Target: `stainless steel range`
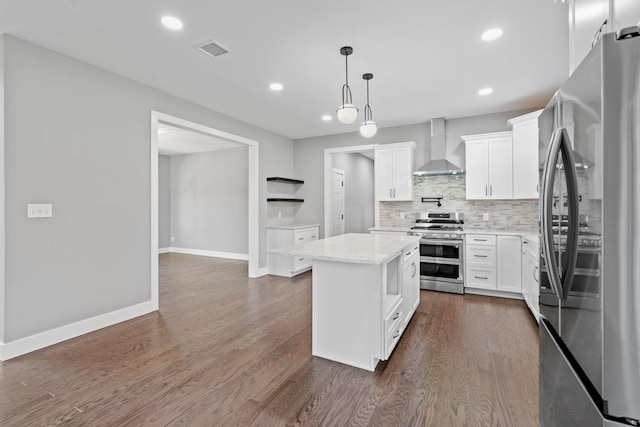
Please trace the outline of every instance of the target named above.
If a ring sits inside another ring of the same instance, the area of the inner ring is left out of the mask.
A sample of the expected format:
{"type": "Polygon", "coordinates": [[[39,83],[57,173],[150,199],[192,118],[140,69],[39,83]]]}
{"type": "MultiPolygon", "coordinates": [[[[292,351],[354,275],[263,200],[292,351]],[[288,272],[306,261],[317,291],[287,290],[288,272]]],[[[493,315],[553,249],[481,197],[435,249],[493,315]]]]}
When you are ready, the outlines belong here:
{"type": "Polygon", "coordinates": [[[463,232],[464,226],[464,213],[420,213],[415,225],[409,235],[421,237],[420,242],[420,288],[422,289],[464,294],[464,288],[464,236],[463,232]]]}

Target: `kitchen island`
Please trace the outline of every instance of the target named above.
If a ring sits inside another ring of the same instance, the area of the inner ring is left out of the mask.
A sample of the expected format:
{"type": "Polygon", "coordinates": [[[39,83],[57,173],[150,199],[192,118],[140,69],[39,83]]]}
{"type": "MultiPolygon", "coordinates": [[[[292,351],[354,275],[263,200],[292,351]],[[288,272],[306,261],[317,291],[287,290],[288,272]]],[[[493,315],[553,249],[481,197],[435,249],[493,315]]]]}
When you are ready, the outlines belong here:
{"type": "Polygon", "coordinates": [[[372,371],[380,360],[387,360],[393,350],[419,302],[419,237],[360,234],[347,234],[276,249],[269,252],[274,253],[307,257],[312,259],[312,355],[321,357],[372,371]]]}

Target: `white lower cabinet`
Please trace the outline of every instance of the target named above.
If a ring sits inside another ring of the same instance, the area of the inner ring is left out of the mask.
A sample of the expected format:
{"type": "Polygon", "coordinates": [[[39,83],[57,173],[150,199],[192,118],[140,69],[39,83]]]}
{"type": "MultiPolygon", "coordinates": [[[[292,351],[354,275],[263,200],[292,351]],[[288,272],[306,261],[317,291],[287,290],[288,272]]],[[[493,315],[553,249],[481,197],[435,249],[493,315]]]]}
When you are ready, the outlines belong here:
{"type": "MultiPolygon", "coordinates": [[[[319,239],[319,226],[314,225],[308,226],[274,227],[267,227],[267,250],[288,246],[315,240],[319,239]]],[[[291,277],[309,270],[312,264],[311,259],[303,256],[292,256],[280,254],[268,254],[268,266],[269,274],[280,276],[291,277]]]]}
{"type": "Polygon", "coordinates": [[[403,285],[402,296],[403,294],[403,309],[404,313],[403,324],[406,327],[416,310],[420,299],[420,287],[419,242],[404,250],[402,257],[403,273],[402,281],[403,285]]]}
{"type": "Polygon", "coordinates": [[[539,263],[538,246],[532,242],[530,242],[524,238],[522,246],[522,253],[521,257],[522,261],[522,293],[526,303],[536,320],[539,321],[539,263]]]}
{"type": "Polygon", "coordinates": [[[473,289],[497,291],[503,296],[515,296],[519,298],[522,291],[521,284],[521,243],[520,236],[509,235],[467,234],[465,240],[465,288],[473,293],[473,289]]]}
{"type": "Polygon", "coordinates": [[[522,293],[521,278],[521,258],[520,254],[521,244],[521,236],[497,236],[497,276],[496,289],[500,291],[522,293]]]}

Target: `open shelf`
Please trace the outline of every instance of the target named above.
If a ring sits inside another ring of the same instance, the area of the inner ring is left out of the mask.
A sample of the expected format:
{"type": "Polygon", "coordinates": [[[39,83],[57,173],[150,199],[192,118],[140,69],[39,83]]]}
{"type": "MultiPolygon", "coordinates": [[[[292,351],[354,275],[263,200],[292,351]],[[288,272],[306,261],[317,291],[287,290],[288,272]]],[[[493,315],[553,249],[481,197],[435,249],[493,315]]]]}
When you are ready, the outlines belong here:
{"type": "Polygon", "coordinates": [[[279,177],[268,177],[265,179],[269,182],[276,182],[294,184],[304,184],[304,181],[295,179],[279,177]]]}
{"type": "Polygon", "coordinates": [[[267,198],[267,202],[300,202],[300,203],[304,202],[304,199],[296,198],[267,198]]]}

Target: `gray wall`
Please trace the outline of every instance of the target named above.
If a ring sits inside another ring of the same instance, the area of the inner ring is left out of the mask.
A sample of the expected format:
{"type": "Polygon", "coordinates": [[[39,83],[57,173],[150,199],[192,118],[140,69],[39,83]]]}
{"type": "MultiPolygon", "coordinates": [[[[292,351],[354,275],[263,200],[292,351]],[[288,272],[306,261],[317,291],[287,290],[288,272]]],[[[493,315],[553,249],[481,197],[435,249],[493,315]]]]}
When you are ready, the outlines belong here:
{"type": "Polygon", "coordinates": [[[167,248],[171,246],[170,233],[170,220],[171,216],[170,207],[170,156],[159,155],[158,166],[158,248],[167,248]]]}
{"type": "Polygon", "coordinates": [[[374,164],[373,160],[357,153],[339,153],[333,155],[333,167],[345,171],[345,233],[368,233],[370,227],[374,227],[374,202],[375,198],[374,189],[374,164]]]}
{"type": "MultiPolygon", "coordinates": [[[[324,235],[324,215],[323,162],[325,149],[339,147],[412,141],[416,142],[417,146],[414,152],[414,167],[418,168],[427,161],[431,159],[430,150],[430,122],[418,124],[379,129],[377,134],[371,139],[364,138],[357,132],[319,137],[300,139],[294,141],[294,165],[297,178],[305,180],[305,202],[298,213],[301,222],[321,223],[321,235],[324,235]]],[[[445,128],[447,145],[447,159],[459,165],[464,165],[464,146],[460,136],[471,134],[502,131],[507,130],[507,120],[530,112],[537,109],[523,110],[446,120],[445,128]]]]}
{"type": "Polygon", "coordinates": [[[171,174],[171,209],[171,234],[175,239],[171,246],[181,248],[248,254],[248,150],[245,146],[195,154],[171,156],[170,166],[171,174]]]}
{"type": "MultiPolygon", "coordinates": [[[[5,236],[5,222],[4,218],[5,204],[4,184],[5,166],[4,156],[5,138],[5,118],[4,97],[4,64],[5,60],[4,49],[4,35],[0,35],[0,236],[5,236]]],[[[5,342],[5,249],[5,245],[0,244],[0,342],[5,342]]]]}
{"type": "Polygon", "coordinates": [[[154,110],[259,141],[260,191],[259,195],[260,267],[266,266],[266,176],[292,176],[293,168],[293,141],[90,65],[9,36],[5,36],[5,142],[6,264],[4,306],[5,310],[5,343],[17,339],[147,301],[150,295],[150,111],[154,110]],[[53,219],[27,220],[26,203],[53,203],[53,219]]]}

